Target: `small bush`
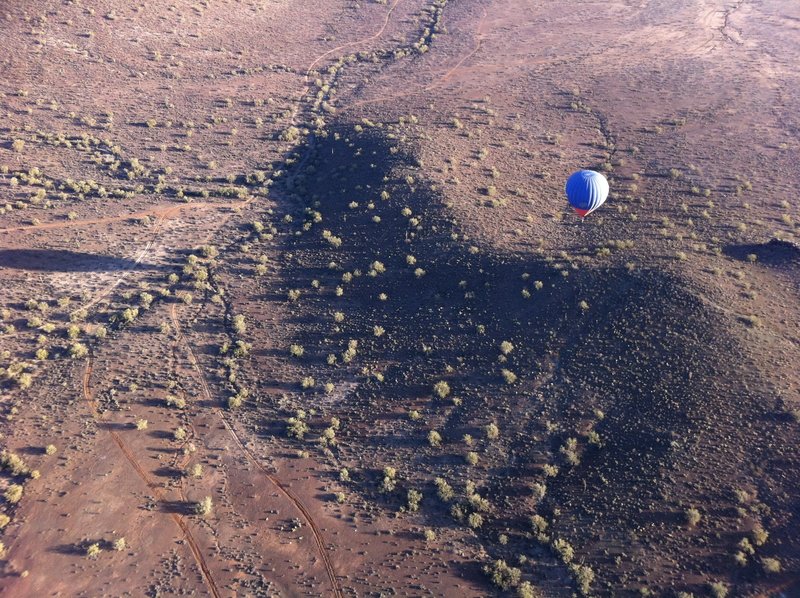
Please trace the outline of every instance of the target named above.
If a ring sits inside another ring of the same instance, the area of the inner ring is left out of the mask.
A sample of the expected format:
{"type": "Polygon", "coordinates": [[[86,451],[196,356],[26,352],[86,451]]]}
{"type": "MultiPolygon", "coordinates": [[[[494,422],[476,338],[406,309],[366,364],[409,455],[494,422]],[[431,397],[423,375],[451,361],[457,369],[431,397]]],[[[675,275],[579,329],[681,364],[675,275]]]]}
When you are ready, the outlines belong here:
{"type": "Polygon", "coordinates": [[[419,510],[419,506],[423,497],[422,493],[418,491],[413,489],[409,489],[407,495],[407,504],[409,512],[415,512],[419,510]]]}
{"type": "Polygon", "coordinates": [[[202,517],[206,517],[212,513],[213,507],[213,502],[211,496],[205,496],[203,499],[195,504],[195,513],[202,517]]]}
{"type": "Polygon", "coordinates": [[[770,574],[775,574],[781,572],[782,568],[782,564],[778,559],[769,557],[761,558],[762,567],[765,573],[770,574]]]}
{"type": "Polygon", "coordinates": [[[520,584],[517,588],[517,598],[539,598],[541,595],[534,587],[530,582],[525,581],[520,584]]]}
{"type": "Polygon", "coordinates": [[[566,540],[559,538],[553,541],[553,548],[560,557],[565,564],[569,563],[573,560],[574,556],[574,549],[566,540]]]}
{"type": "Polygon", "coordinates": [[[445,381],[438,381],[433,387],[434,394],[441,399],[446,398],[450,394],[451,390],[448,383],[445,381]]]}
{"type": "Polygon", "coordinates": [[[308,431],[308,426],[305,420],[305,412],[301,411],[298,411],[295,417],[288,418],[287,423],[287,433],[289,437],[293,437],[302,440],[304,436],[308,431]]]}
{"type": "Polygon", "coordinates": [[[246,326],[245,317],[242,315],[237,315],[232,318],[232,327],[235,333],[239,334],[243,334],[246,330],[246,326]]]}
{"type": "Polygon", "coordinates": [[[688,525],[692,527],[696,526],[701,520],[701,515],[699,511],[695,508],[688,508],[684,513],[685,519],[688,525]]]}
{"type": "Polygon", "coordinates": [[[434,482],[437,488],[437,494],[440,499],[445,502],[449,502],[454,498],[455,492],[447,481],[440,477],[439,477],[434,480],[434,482]]]}
{"type": "Polygon", "coordinates": [[[762,323],[760,318],[755,315],[744,315],[739,317],[739,320],[751,328],[756,328],[760,327],[762,323]]]}
{"type": "Polygon", "coordinates": [[[18,503],[21,499],[23,494],[23,486],[16,484],[10,484],[6,489],[4,493],[4,497],[9,503],[14,504],[18,503]]]}
{"type": "Polygon", "coordinates": [[[74,359],[79,359],[83,358],[87,356],[89,352],[87,347],[80,343],[74,343],[69,347],[69,352],[70,356],[74,359]]]}
{"type": "Polygon", "coordinates": [[[594,581],[595,577],[594,571],[590,567],[583,565],[578,565],[576,564],[571,567],[580,592],[584,595],[589,595],[591,584],[594,581]]]}
{"type": "Polygon", "coordinates": [[[546,519],[540,515],[536,514],[530,517],[531,524],[533,531],[538,534],[546,532],[548,527],[548,523],[546,519]]]}
{"type": "Polygon", "coordinates": [[[714,598],[724,598],[728,595],[729,589],[727,585],[721,582],[714,582],[709,584],[709,590],[714,598]]]}
{"type": "Polygon", "coordinates": [[[467,517],[467,522],[470,528],[474,529],[478,529],[483,526],[484,520],[483,516],[478,513],[472,513],[467,517]]]}
{"type": "Polygon", "coordinates": [[[496,560],[490,565],[484,566],[484,572],[489,575],[494,585],[503,590],[507,590],[518,586],[521,580],[521,571],[517,568],[509,566],[504,560],[496,560]]]}
{"type": "Polygon", "coordinates": [[[514,384],[518,379],[516,374],[510,370],[506,369],[502,369],[501,374],[506,384],[514,384]]]}
{"type": "Polygon", "coordinates": [[[390,466],[386,466],[383,471],[384,476],[381,483],[379,488],[380,492],[385,493],[389,493],[393,491],[396,487],[396,469],[390,466]]]}

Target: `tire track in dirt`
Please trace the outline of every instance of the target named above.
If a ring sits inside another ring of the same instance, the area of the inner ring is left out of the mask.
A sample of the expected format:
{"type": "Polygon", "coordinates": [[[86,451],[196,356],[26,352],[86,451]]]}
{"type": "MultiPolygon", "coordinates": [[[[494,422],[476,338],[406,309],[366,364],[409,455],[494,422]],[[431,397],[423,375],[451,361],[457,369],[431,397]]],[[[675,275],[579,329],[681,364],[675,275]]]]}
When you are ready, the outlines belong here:
{"type": "MultiPolygon", "coordinates": [[[[343,598],[343,594],[339,585],[336,572],[325,545],[323,533],[312,516],[299,497],[266,469],[247,447],[243,443],[241,439],[228,420],[221,408],[215,406],[214,411],[220,418],[224,426],[232,439],[246,458],[292,503],[303,516],[312,532],[314,540],[332,586],[333,594],[336,598],[343,598]]],[[[200,383],[207,400],[213,403],[213,397],[193,348],[186,340],[182,332],[179,320],[177,316],[177,304],[172,304],[170,314],[178,338],[178,342],[182,342],[186,347],[189,359],[198,374],[200,383]]]]}
{"type": "MultiPolygon", "coordinates": [[[[200,569],[204,580],[214,598],[222,598],[208,566],[197,543],[183,518],[175,513],[170,513],[171,518],[181,530],[200,569]]],[[[165,502],[164,496],[159,487],[141,466],[135,456],[130,450],[116,431],[107,430],[129,463],[155,496],[159,502],[165,502]]],[[[101,419],[91,392],[90,382],[93,371],[93,358],[89,355],[83,377],[83,395],[90,408],[93,417],[97,422],[101,419]]]]}

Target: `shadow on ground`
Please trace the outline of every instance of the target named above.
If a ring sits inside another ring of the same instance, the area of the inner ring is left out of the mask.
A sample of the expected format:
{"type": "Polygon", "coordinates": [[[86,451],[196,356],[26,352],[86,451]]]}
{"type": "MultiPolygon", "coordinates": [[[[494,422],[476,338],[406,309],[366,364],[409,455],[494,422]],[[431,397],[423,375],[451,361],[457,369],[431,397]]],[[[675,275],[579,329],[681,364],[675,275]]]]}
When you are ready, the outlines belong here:
{"type": "Polygon", "coordinates": [[[155,265],[135,261],[130,259],[66,250],[28,249],[0,249],[0,269],[7,269],[52,272],[91,272],[128,270],[135,267],[144,268],[155,268],[155,265]]]}
{"type": "MultiPolygon", "coordinates": [[[[733,554],[742,535],[721,530],[740,528],[734,491],[743,471],[761,469],[761,500],[787,518],[794,508],[783,468],[767,464],[796,459],[797,425],[776,425],[775,402],[744,376],[746,357],[734,337],[678,277],[659,270],[628,270],[611,262],[545,258],[535,251],[522,255],[505,254],[466,238],[412,155],[393,150],[396,143],[378,130],[341,128],[310,143],[303,170],[292,173],[289,188],[299,208],[282,250],[293,257],[284,269],[283,290],[300,289],[291,324],[298,344],[306,348],[299,369],[321,381],[359,381],[344,401],[329,403],[321,389],[300,394],[298,406],[346,421],[336,455],[362,473],[353,489],[393,511],[404,505],[408,488],[420,488],[425,496],[424,516],[433,527],[464,527],[467,515],[480,511],[485,521],[474,541],[494,556],[512,561],[520,554],[549,554],[531,546],[529,516],[538,512],[551,521],[550,534],[567,539],[603,583],[635,591],[643,586],[630,573],[647,571],[646,583],[701,589],[685,579],[728,576],[731,564],[719,555],[733,554]],[[718,533],[670,531],[682,526],[688,505],[700,505],[718,533]],[[394,492],[377,492],[386,464],[399,468],[401,480],[394,492]],[[474,482],[492,506],[484,512],[462,494],[467,480],[474,482]],[[437,500],[433,478],[442,476],[457,490],[450,504],[437,500]],[[538,506],[531,488],[536,482],[550,489],[538,506]],[[432,430],[442,435],[441,447],[431,447],[427,437],[432,430]],[[486,426],[492,422],[500,429],[497,439],[486,439],[486,426]],[[479,458],[475,467],[464,460],[470,450],[479,458]],[[554,478],[544,474],[550,464],[560,469],[554,478]],[[433,385],[444,380],[448,391],[436,393],[433,385]],[[462,515],[450,516],[455,503],[462,515]],[[628,554],[622,567],[616,556],[628,554]]],[[[758,577],[755,564],[737,573],[741,584],[758,577]]],[[[564,576],[543,566],[534,566],[534,577],[564,576]]],[[[790,529],[774,530],[795,551],[790,529]]]]}

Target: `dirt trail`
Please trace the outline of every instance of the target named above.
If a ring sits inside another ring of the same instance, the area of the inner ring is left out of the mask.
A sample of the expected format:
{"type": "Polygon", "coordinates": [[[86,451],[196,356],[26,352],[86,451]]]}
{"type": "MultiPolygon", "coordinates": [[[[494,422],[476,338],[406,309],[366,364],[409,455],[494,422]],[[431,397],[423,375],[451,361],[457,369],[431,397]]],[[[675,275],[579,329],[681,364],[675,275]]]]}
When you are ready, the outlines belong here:
{"type": "MultiPolygon", "coordinates": [[[[0,233],[8,233],[24,231],[39,231],[47,229],[73,228],[118,222],[132,219],[155,216],[156,220],[152,239],[138,253],[134,259],[132,264],[123,270],[122,274],[86,303],[81,305],[70,314],[90,309],[110,294],[148,254],[150,250],[158,239],[164,222],[179,215],[183,211],[189,209],[197,211],[209,208],[228,208],[235,210],[246,206],[255,199],[254,195],[246,200],[231,204],[223,204],[211,202],[193,202],[177,205],[160,206],[150,210],[103,218],[58,222],[35,225],[29,225],[0,229],[0,233]]],[[[228,215],[220,220],[220,226],[224,225],[231,216],[228,215]]]]}
{"type": "Polygon", "coordinates": [[[369,37],[344,44],[326,51],[315,58],[308,66],[304,78],[305,86],[301,91],[292,113],[290,123],[294,126],[303,106],[303,99],[310,90],[311,86],[310,80],[312,71],[316,65],[327,57],[343,49],[369,42],[379,38],[385,30],[393,13],[402,0],[395,0],[389,9],[382,25],[376,33],[369,37]]]}
{"type": "Polygon", "coordinates": [[[311,72],[316,65],[326,57],[343,49],[375,40],[381,36],[387,27],[393,12],[402,0],[395,0],[387,13],[381,28],[373,35],[367,38],[347,43],[329,50],[317,57],[307,68],[305,77],[306,83],[308,83],[311,72]]]}
{"type": "MultiPolygon", "coordinates": [[[[182,532],[193,554],[195,560],[200,569],[207,586],[209,590],[215,598],[221,598],[221,595],[199,547],[197,543],[183,518],[174,512],[169,515],[182,532]]],[[[116,431],[107,430],[129,463],[151,491],[159,502],[165,502],[164,496],[159,487],[141,466],[135,456],[130,450],[116,431]]],[[[88,359],[83,378],[83,395],[90,408],[93,418],[100,422],[101,418],[91,393],[90,381],[93,370],[93,360],[91,355],[88,359]]]]}
{"type": "MultiPolygon", "coordinates": [[[[322,532],[311,514],[298,496],[267,470],[244,444],[228,420],[221,408],[215,406],[214,410],[220,418],[227,431],[242,453],[280,492],[289,499],[303,516],[311,530],[314,540],[332,586],[334,597],[343,598],[343,594],[339,586],[337,575],[327,550],[322,532]]],[[[196,371],[205,396],[208,401],[212,402],[213,398],[198,359],[190,343],[187,342],[182,332],[177,313],[177,305],[173,304],[170,311],[171,319],[180,343],[185,345],[190,362],[196,371]]]]}
{"type": "Polygon", "coordinates": [[[353,102],[346,106],[342,106],[339,110],[340,113],[357,107],[371,104],[391,101],[393,102],[400,98],[416,95],[433,89],[445,83],[454,73],[460,69],[462,65],[480,51],[483,43],[483,30],[484,23],[488,15],[488,10],[484,8],[483,13],[476,30],[477,42],[471,51],[465,55],[452,67],[432,83],[407,92],[365,100],[353,102]]]}
{"type": "Polygon", "coordinates": [[[0,233],[6,233],[26,231],[36,231],[67,228],[77,228],[91,225],[111,223],[153,216],[157,216],[159,221],[171,218],[188,209],[201,210],[209,207],[226,208],[238,205],[223,204],[208,202],[191,202],[178,205],[165,205],[144,211],[100,218],[77,220],[71,220],[43,223],[36,225],[26,225],[0,229],[0,233]]]}

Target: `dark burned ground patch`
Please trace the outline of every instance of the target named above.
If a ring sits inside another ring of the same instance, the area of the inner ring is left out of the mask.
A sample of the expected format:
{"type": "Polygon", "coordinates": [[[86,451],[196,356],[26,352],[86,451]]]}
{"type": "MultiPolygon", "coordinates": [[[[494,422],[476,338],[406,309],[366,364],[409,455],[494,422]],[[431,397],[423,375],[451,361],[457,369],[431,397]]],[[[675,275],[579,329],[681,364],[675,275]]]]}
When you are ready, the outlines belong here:
{"type": "Polygon", "coordinates": [[[577,560],[594,568],[599,591],[672,586],[698,590],[706,581],[719,579],[747,586],[761,575],[756,556],[741,570],[732,563],[739,541],[760,524],[779,540],[759,548],[757,556],[776,554],[795,569],[791,488],[787,464],[796,460],[797,425],[776,421],[774,401],[743,375],[744,356],[682,282],[661,271],[573,267],[568,257],[560,263],[541,259],[534,249],[527,255],[500,255],[465,238],[434,189],[423,182],[421,167],[378,130],[339,129],[328,137],[315,139],[301,171],[291,175],[292,188],[305,210],[298,211],[297,230],[283,248],[292,258],[284,273],[285,290],[301,290],[291,325],[305,352],[299,362],[302,374],[314,376],[318,387],[304,394],[300,406],[339,417],[343,424],[335,454],[353,473],[353,489],[393,510],[401,506],[410,487],[423,491],[422,517],[429,526],[466,526],[463,518],[478,511],[485,519],[474,540],[495,556],[516,564],[519,554],[535,558],[522,567],[524,576],[553,589],[564,572],[547,546],[532,539],[529,516],[538,512],[551,521],[550,538],[564,538],[575,546],[577,560]],[[398,468],[398,487],[393,493],[377,493],[383,466],[398,468]],[[433,479],[442,476],[457,490],[451,505],[437,498],[433,479]],[[469,479],[492,505],[487,510],[464,492],[469,479]],[[548,494],[538,506],[530,487],[535,481],[548,485],[548,494]],[[689,528],[684,513],[692,506],[701,512],[701,523],[689,528]],[[451,393],[443,399],[432,391],[437,381],[447,381],[451,393]],[[432,429],[442,434],[442,447],[430,447],[426,437],[432,429]],[[352,363],[342,363],[349,341],[358,342],[352,363]],[[496,422],[500,438],[488,440],[484,426],[496,422]],[[479,455],[477,467],[465,463],[469,450],[479,455]],[[338,389],[327,395],[318,388],[328,380],[338,389]],[[546,464],[560,467],[555,477],[545,476],[546,464]],[[518,380],[507,384],[503,370],[514,373],[518,380]],[[504,340],[514,345],[506,356],[500,350],[504,340]],[[475,438],[471,447],[462,439],[466,433],[475,438]],[[412,409],[421,413],[419,421],[408,417],[412,409]],[[334,321],[334,312],[345,314],[341,324],[334,321]],[[336,355],[336,365],[327,365],[328,355],[336,355]],[[574,438],[574,449],[561,451],[574,438]],[[462,515],[451,516],[455,504],[462,515]]]}

